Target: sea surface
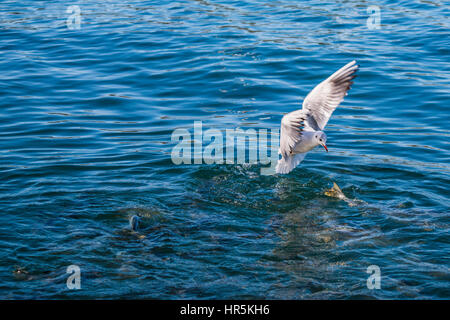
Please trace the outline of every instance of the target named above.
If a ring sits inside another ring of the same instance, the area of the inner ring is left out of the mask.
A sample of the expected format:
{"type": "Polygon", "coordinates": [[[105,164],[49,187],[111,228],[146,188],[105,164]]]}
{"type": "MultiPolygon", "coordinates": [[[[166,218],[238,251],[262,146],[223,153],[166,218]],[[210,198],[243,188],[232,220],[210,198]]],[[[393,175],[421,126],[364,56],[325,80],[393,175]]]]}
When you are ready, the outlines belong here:
{"type": "Polygon", "coordinates": [[[9,299],[367,299],[450,299],[450,66],[450,6],[448,1],[209,1],[0,1],[0,299],[9,299]],[[301,165],[288,175],[261,175],[262,164],[174,164],[171,157],[173,148],[172,133],[179,128],[193,132],[194,121],[201,121],[204,129],[278,129],[282,115],[299,108],[306,94],[335,70],[355,59],[361,67],[351,90],[326,127],[329,153],[318,147],[309,153],[301,165]],[[351,202],[324,195],[336,182],[351,202]],[[79,266],[80,290],[71,276],[70,265],[79,266]],[[140,218],[135,230],[129,225],[132,215],[140,218]]]}

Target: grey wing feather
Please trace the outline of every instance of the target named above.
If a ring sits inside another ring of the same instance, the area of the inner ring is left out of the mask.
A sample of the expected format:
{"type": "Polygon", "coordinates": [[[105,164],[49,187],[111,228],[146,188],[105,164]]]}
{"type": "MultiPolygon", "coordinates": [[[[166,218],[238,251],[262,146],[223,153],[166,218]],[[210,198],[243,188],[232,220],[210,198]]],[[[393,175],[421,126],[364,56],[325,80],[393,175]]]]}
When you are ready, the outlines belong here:
{"type": "Polygon", "coordinates": [[[283,117],[281,121],[280,144],[280,152],[285,159],[289,156],[295,147],[302,139],[302,132],[305,125],[308,115],[304,110],[297,110],[287,114],[283,117]]]}
{"type": "Polygon", "coordinates": [[[352,81],[356,76],[354,73],[358,70],[358,66],[354,60],[337,71],[314,88],[303,101],[303,106],[302,110],[310,114],[310,118],[307,124],[315,130],[323,130],[327,123],[333,112],[342,101],[353,83],[352,81]]]}

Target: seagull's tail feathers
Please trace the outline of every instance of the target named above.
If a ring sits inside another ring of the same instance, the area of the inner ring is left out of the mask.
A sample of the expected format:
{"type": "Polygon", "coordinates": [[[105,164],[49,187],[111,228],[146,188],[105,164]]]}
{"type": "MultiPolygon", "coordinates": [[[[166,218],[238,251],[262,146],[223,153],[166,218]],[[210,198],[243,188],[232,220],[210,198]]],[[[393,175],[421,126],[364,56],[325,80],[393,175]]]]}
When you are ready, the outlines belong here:
{"type": "Polygon", "coordinates": [[[292,171],[297,165],[301,163],[306,155],[306,153],[299,153],[301,154],[296,154],[293,156],[289,156],[285,158],[283,156],[280,160],[279,159],[275,169],[277,173],[282,174],[286,174],[292,171]]]}

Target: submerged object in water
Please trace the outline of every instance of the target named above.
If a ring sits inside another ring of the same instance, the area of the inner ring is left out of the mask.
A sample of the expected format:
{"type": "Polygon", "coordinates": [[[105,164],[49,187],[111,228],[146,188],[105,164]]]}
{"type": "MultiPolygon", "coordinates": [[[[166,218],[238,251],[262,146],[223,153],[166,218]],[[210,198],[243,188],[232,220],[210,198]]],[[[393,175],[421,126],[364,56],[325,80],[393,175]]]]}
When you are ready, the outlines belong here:
{"type": "Polygon", "coordinates": [[[338,185],[334,182],[333,181],[333,186],[332,188],[325,191],[325,195],[332,197],[338,198],[342,200],[348,199],[347,198],[342,191],[338,185]]]}
{"type": "Polygon", "coordinates": [[[133,231],[136,231],[137,230],[139,225],[140,217],[136,216],[138,215],[134,215],[130,218],[129,222],[130,220],[130,226],[133,231]]]}
{"type": "Polygon", "coordinates": [[[326,196],[333,197],[338,199],[343,200],[348,203],[349,206],[355,206],[359,204],[357,203],[364,203],[363,201],[355,199],[356,200],[351,200],[345,196],[345,195],[338,185],[334,182],[333,181],[333,186],[332,188],[325,191],[324,193],[326,196]]]}

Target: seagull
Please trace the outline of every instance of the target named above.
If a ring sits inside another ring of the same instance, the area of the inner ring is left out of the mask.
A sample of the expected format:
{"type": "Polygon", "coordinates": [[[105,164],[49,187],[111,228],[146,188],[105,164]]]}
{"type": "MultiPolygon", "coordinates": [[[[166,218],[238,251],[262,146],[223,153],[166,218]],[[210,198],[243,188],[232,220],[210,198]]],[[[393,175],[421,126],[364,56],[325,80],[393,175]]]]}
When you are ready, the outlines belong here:
{"type": "Polygon", "coordinates": [[[279,154],[281,154],[281,159],[279,159],[275,169],[276,173],[285,174],[289,173],[298,165],[302,162],[308,152],[317,146],[321,144],[328,153],[328,149],[326,145],[327,137],[323,130],[332,114],[342,101],[353,83],[352,79],[356,77],[355,73],[359,67],[354,60],[341,68],[315,87],[305,98],[302,105],[302,109],[293,111],[283,116],[281,123],[280,143],[279,154]]]}

